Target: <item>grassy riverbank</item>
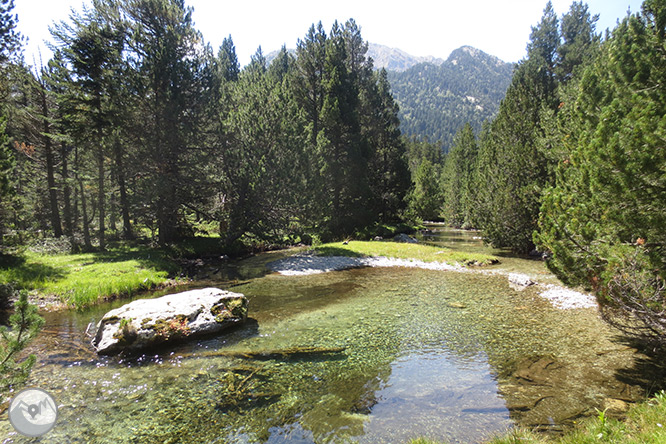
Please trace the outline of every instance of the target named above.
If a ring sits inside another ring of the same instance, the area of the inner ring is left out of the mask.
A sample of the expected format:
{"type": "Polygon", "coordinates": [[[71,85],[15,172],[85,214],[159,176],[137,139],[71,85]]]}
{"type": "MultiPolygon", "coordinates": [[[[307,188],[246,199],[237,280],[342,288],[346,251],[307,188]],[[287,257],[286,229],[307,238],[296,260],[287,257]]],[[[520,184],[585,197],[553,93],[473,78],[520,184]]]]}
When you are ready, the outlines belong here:
{"type": "Polygon", "coordinates": [[[390,258],[419,260],[425,262],[441,262],[449,264],[474,265],[488,265],[499,262],[497,258],[490,255],[457,251],[446,248],[421,244],[375,241],[350,241],[347,245],[340,242],[324,244],[313,248],[319,256],[375,257],[381,256],[390,258]]]}
{"type": "Polygon", "coordinates": [[[0,282],[10,283],[17,288],[30,290],[32,301],[41,305],[53,304],[79,308],[95,304],[101,300],[122,296],[128,296],[147,289],[171,284],[177,282],[177,276],[181,268],[177,261],[185,257],[195,257],[220,251],[215,238],[198,238],[182,242],[177,245],[164,248],[157,248],[142,244],[118,244],[110,247],[105,251],[81,253],[61,253],[49,254],[27,250],[11,255],[0,256],[0,282]]]}
{"type": "MultiPolygon", "coordinates": [[[[637,404],[628,411],[624,420],[618,420],[607,417],[604,412],[599,412],[598,416],[582,423],[575,429],[562,436],[553,436],[537,433],[524,429],[516,429],[503,436],[490,440],[488,444],[527,444],[594,444],[598,443],[631,444],[641,443],[648,444],[666,443],[666,393],[662,392],[648,401],[637,404]]],[[[437,444],[436,442],[425,439],[411,440],[410,444],[437,444]]]]}

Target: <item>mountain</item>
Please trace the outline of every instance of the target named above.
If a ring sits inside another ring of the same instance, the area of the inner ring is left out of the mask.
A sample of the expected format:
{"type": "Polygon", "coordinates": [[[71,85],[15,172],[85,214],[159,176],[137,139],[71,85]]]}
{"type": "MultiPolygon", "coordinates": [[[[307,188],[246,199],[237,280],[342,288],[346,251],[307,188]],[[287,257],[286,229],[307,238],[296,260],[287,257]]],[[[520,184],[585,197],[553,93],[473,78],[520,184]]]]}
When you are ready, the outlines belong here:
{"type": "MultiPolygon", "coordinates": [[[[455,134],[468,121],[478,134],[484,121],[492,118],[496,113],[510,83],[514,65],[503,61],[471,46],[464,46],[453,51],[446,61],[432,57],[418,57],[410,55],[401,50],[369,42],[367,55],[373,59],[375,68],[386,68],[394,96],[400,107],[401,131],[407,136],[441,143],[444,150],[448,152],[455,134]]],[[[278,52],[274,51],[266,56],[269,63],[277,56],[278,52]]],[[[288,51],[295,56],[295,50],[288,51]]]]}
{"type": "Polygon", "coordinates": [[[368,49],[367,56],[372,58],[376,69],[384,68],[388,71],[402,72],[420,63],[430,63],[438,65],[442,64],[444,60],[430,56],[424,57],[413,56],[399,49],[372,43],[368,43],[368,49]]]}
{"type": "MultiPolygon", "coordinates": [[[[375,69],[385,68],[387,70],[402,72],[420,63],[431,63],[439,65],[443,63],[445,59],[436,58],[432,56],[423,57],[413,56],[399,49],[373,43],[368,43],[368,51],[366,55],[373,59],[375,69]]],[[[280,51],[272,51],[265,56],[269,65],[278,55],[280,51]]],[[[292,56],[296,56],[296,49],[286,49],[292,56]]]]}
{"type": "Polygon", "coordinates": [[[404,71],[389,71],[388,76],[394,95],[400,107],[401,130],[406,136],[440,142],[446,152],[450,149],[454,135],[466,122],[470,123],[478,134],[484,121],[494,117],[510,83],[513,70],[513,65],[470,46],[464,46],[452,52],[448,59],[439,65],[427,62],[415,65],[404,71]]]}

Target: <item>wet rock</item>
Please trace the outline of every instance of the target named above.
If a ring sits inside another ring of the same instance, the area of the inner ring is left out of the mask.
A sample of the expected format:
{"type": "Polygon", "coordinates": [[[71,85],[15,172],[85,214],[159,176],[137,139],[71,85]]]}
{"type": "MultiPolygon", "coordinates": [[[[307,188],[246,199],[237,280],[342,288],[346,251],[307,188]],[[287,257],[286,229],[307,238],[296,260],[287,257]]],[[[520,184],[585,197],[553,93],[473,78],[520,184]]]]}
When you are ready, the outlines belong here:
{"type": "Polygon", "coordinates": [[[518,287],[521,287],[525,288],[532,285],[535,285],[536,283],[530,279],[530,277],[524,274],[514,273],[510,273],[508,276],[509,283],[514,285],[518,287]]]}
{"type": "Polygon", "coordinates": [[[408,243],[418,243],[418,241],[414,238],[404,233],[400,233],[393,238],[393,241],[397,242],[408,243]]]}
{"type": "Polygon", "coordinates": [[[165,296],[158,298],[137,300],[106,313],[97,326],[97,332],[92,344],[99,354],[115,354],[122,351],[137,352],[168,342],[180,341],[199,336],[217,333],[245,321],[247,314],[247,300],[244,295],[221,290],[216,288],[205,288],[165,296]]]}
{"type": "Polygon", "coordinates": [[[610,414],[611,413],[615,414],[624,413],[629,410],[630,404],[620,399],[612,398],[606,398],[603,403],[603,410],[607,410],[610,414]]]}

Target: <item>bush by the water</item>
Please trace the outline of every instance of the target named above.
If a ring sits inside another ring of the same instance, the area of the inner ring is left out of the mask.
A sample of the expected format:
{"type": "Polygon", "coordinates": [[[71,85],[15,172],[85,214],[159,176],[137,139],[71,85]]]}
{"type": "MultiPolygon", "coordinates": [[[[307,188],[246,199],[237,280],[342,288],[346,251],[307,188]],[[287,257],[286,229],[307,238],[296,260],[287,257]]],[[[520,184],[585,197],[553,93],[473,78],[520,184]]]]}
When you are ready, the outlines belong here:
{"type": "Polygon", "coordinates": [[[27,291],[20,291],[17,300],[14,305],[14,312],[9,319],[9,327],[0,326],[0,394],[23,383],[27,379],[36,359],[35,355],[30,355],[21,361],[17,361],[17,356],[39,332],[44,323],[44,319],[37,314],[37,308],[29,303],[27,291]]]}

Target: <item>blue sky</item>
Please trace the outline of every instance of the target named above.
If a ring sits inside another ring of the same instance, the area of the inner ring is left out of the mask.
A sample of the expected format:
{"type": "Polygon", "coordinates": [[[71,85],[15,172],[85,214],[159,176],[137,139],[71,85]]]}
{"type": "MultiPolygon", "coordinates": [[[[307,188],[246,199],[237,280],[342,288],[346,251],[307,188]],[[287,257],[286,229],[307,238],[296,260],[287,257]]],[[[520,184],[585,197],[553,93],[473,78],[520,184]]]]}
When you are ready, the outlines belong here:
{"type": "MultiPolygon", "coordinates": [[[[452,50],[464,45],[471,45],[508,62],[514,62],[523,58],[531,29],[541,18],[547,0],[464,0],[460,1],[440,0],[404,0],[400,1],[384,0],[277,1],[273,0],[186,0],[186,4],[194,8],[195,25],[216,50],[226,36],[231,35],[241,64],[246,64],[259,45],[266,54],[284,45],[294,48],[298,39],[303,37],[311,24],[321,20],[327,31],[335,20],[343,22],[350,18],[355,19],[367,41],[401,49],[413,55],[446,58],[452,50]]],[[[41,51],[44,62],[51,56],[43,41],[50,38],[48,28],[53,22],[67,19],[71,8],[79,9],[90,0],[16,0],[15,12],[19,15],[19,31],[30,40],[25,52],[28,63],[39,62],[37,54],[41,51]]],[[[588,0],[590,12],[601,15],[597,27],[598,31],[614,27],[618,19],[626,16],[627,11],[638,12],[642,2],[638,0],[588,0]]],[[[560,16],[568,10],[571,0],[553,0],[554,9],[560,16]]]]}

